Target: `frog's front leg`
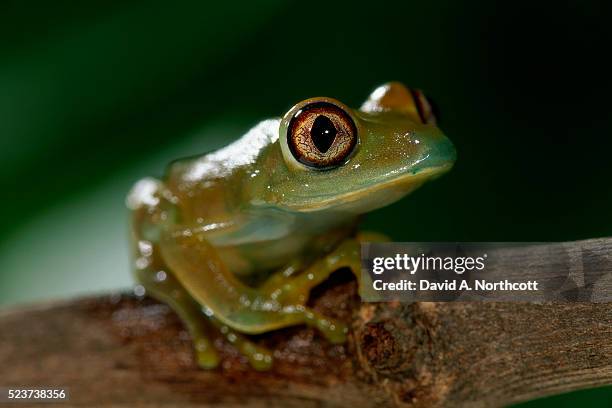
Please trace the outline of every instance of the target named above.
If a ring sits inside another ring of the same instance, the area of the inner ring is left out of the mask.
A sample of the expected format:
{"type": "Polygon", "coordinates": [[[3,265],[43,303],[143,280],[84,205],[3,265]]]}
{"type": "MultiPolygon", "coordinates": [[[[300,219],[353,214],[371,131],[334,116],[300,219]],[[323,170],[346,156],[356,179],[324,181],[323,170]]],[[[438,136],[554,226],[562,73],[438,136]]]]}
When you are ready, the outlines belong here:
{"type": "Polygon", "coordinates": [[[345,239],[330,253],[317,261],[296,276],[284,277],[276,277],[265,283],[263,289],[271,294],[275,298],[282,302],[295,303],[305,303],[312,289],[329,278],[332,273],[342,268],[349,268],[356,277],[361,295],[363,296],[362,290],[367,290],[371,285],[362,283],[361,266],[361,252],[360,243],[365,242],[387,242],[389,238],[380,233],[370,232],[359,232],[357,236],[345,239]]]}

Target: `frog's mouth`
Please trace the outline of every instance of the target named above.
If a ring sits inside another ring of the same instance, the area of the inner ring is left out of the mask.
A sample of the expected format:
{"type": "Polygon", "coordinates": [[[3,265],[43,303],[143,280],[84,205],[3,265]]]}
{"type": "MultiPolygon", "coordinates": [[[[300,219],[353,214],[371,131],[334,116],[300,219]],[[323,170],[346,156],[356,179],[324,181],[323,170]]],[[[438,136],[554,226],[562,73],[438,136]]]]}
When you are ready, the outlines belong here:
{"type": "Polygon", "coordinates": [[[423,168],[414,173],[406,173],[385,179],[339,195],[313,197],[301,203],[287,206],[292,210],[307,213],[321,211],[329,211],[348,212],[356,214],[365,213],[390,204],[402,198],[418,188],[425,182],[437,178],[452,169],[453,163],[440,166],[423,168]]]}

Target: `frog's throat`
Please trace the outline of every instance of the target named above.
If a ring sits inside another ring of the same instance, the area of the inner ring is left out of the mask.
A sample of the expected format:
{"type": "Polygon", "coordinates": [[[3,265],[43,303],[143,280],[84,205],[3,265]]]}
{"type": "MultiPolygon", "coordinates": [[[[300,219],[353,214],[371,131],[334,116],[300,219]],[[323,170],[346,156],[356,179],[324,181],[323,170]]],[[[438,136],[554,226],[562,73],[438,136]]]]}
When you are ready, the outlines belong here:
{"type": "Polygon", "coordinates": [[[363,208],[364,212],[370,211],[373,209],[382,207],[398,200],[414,191],[427,181],[432,180],[447,172],[453,167],[453,163],[449,163],[441,166],[424,168],[417,173],[406,173],[396,177],[337,196],[326,198],[316,197],[318,198],[296,205],[291,205],[290,209],[294,211],[303,212],[314,212],[324,210],[336,209],[340,210],[345,209],[357,209],[362,206],[366,201],[371,201],[372,205],[367,205],[363,208]]]}

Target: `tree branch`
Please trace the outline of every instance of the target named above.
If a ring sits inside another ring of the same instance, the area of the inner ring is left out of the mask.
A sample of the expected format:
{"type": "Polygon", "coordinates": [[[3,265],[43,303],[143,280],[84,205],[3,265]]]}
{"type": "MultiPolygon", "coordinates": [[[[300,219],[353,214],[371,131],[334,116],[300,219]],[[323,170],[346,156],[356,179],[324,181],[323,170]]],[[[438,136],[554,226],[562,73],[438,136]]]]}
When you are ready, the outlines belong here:
{"type": "Polygon", "coordinates": [[[256,337],[257,341],[275,350],[275,366],[268,372],[254,372],[229,344],[216,344],[224,358],[223,366],[213,371],[200,370],[195,366],[189,336],[176,316],[168,307],[147,298],[139,299],[124,295],[115,295],[0,311],[0,386],[68,387],[71,405],[168,407],[175,406],[188,407],[223,403],[232,406],[387,406],[391,403],[402,406],[497,406],[576,389],[612,383],[612,304],[569,303],[561,304],[499,303],[395,303],[361,304],[356,294],[356,284],[342,271],[314,292],[310,303],[319,311],[353,323],[352,335],[347,345],[330,345],[310,328],[296,327],[256,337]]]}

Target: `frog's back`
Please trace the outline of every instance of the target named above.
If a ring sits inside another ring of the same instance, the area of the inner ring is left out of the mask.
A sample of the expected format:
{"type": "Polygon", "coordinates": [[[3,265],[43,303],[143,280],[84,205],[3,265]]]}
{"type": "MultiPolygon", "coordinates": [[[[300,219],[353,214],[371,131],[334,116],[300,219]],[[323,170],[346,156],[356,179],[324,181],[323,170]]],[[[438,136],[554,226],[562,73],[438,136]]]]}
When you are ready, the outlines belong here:
{"type": "Polygon", "coordinates": [[[263,150],[278,140],[279,119],[269,119],[261,122],[239,139],[224,147],[204,155],[177,160],[169,165],[164,180],[169,191],[174,195],[184,222],[208,222],[232,217],[235,208],[241,204],[243,181],[255,175],[260,171],[256,165],[257,160],[263,150]]]}

